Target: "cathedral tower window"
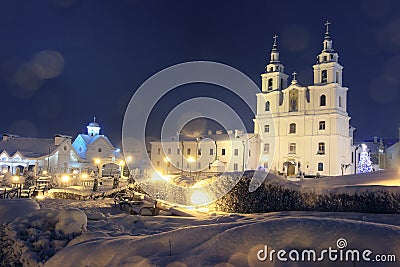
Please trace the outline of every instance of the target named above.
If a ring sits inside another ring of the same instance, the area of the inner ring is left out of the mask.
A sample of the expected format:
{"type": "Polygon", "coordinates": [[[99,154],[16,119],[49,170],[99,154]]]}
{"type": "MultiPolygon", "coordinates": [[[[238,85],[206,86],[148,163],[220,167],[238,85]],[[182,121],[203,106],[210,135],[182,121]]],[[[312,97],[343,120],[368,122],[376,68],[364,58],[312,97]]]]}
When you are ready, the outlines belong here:
{"type": "Polygon", "coordinates": [[[270,125],[264,125],[264,131],[265,133],[269,133],[270,131],[270,125]]]}
{"type": "Polygon", "coordinates": [[[326,96],[325,95],[321,95],[320,98],[320,106],[326,106],[326,96]]]}
{"type": "Polygon", "coordinates": [[[321,75],[321,83],[327,83],[327,70],[322,70],[321,75]]]}
{"type": "Polygon", "coordinates": [[[296,133],[296,124],[295,123],[291,123],[289,127],[289,134],[293,134],[296,133]]]}
{"type": "Polygon", "coordinates": [[[318,145],[318,153],[316,154],[321,154],[319,155],[325,154],[325,144],[324,142],[320,142],[318,145]]]}
{"type": "Polygon", "coordinates": [[[325,130],[325,121],[320,121],[319,124],[319,130],[325,130]]]}
{"type": "Polygon", "coordinates": [[[265,111],[270,111],[270,103],[268,100],[265,104],[265,111]]]}
{"type": "Polygon", "coordinates": [[[273,79],[271,78],[269,79],[268,80],[268,90],[272,90],[273,84],[273,79]]]}

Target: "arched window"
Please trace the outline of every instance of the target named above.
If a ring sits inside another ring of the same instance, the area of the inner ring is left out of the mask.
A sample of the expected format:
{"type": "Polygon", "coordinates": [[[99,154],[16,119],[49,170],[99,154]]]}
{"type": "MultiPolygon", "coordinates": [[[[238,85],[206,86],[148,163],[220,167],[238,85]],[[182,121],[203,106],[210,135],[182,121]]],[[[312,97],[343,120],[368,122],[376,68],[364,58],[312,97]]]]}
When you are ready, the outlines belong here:
{"type": "Polygon", "coordinates": [[[326,96],[325,95],[321,95],[320,98],[320,106],[326,106],[326,96]]]}
{"type": "Polygon", "coordinates": [[[271,90],[273,85],[273,79],[271,78],[269,79],[268,80],[268,90],[271,90]]]}
{"type": "Polygon", "coordinates": [[[289,129],[289,133],[292,134],[296,133],[296,124],[295,123],[291,123],[289,129]]]}
{"type": "Polygon", "coordinates": [[[270,111],[270,103],[268,100],[265,104],[265,111],[270,111]]]}
{"type": "Polygon", "coordinates": [[[322,70],[321,77],[321,83],[327,83],[327,70],[322,70]]]}

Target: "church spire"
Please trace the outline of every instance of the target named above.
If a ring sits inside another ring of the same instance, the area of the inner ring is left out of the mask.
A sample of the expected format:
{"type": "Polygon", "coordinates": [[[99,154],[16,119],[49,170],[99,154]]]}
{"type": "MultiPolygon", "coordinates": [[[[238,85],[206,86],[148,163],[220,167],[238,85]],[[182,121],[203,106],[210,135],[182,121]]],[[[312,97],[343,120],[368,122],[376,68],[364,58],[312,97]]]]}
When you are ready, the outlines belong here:
{"type": "Polygon", "coordinates": [[[293,71],[292,76],[293,77],[292,80],[291,84],[297,84],[297,82],[296,75],[299,74],[295,71],[293,71]]]}
{"type": "Polygon", "coordinates": [[[330,29],[331,22],[327,21],[324,25],[325,25],[325,31],[323,43],[323,49],[321,53],[317,57],[317,63],[313,66],[314,74],[314,84],[318,84],[337,83],[340,85],[342,84],[342,71],[343,67],[339,64],[338,59],[338,54],[334,50],[332,46],[332,41],[330,29]]]}
{"type": "Polygon", "coordinates": [[[323,52],[332,52],[334,51],[332,45],[332,41],[329,30],[329,25],[331,24],[328,20],[325,24],[326,28],[325,35],[323,43],[323,52]]]}
{"type": "Polygon", "coordinates": [[[273,46],[270,57],[270,63],[277,63],[281,62],[279,60],[279,53],[277,47],[277,43],[278,35],[275,34],[273,37],[274,41],[273,46]]]}
{"type": "Polygon", "coordinates": [[[331,24],[328,20],[325,24],[326,28],[325,37],[325,39],[330,38],[329,27],[330,23],[331,24]]]}
{"type": "Polygon", "coordinates": [[[278,36],[275,34],[273,37],[273,44],[270,56],[270,61],[265,68],[265,73],[261,75],[263,80],[262,87],[262,91],[264,92],[277,90],[281,90],[287,87],[287,80],[288,76],[284,72],[284,65],[280,62],[278,49],[277,42],[278,36]]]}

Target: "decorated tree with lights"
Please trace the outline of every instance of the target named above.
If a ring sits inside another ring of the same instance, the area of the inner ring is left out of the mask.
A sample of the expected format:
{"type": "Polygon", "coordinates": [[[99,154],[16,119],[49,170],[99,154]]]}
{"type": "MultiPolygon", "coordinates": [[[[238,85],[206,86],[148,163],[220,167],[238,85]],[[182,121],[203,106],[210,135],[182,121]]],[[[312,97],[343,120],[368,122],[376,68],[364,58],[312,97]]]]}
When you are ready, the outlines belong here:
{"type": "Polygon", "coordinates": [[[367,146],[364,144],[362,144],[361,149],[362,147],[362,151],[360,154],[360,158],[358,163],[357,172],[358,173],[366,173],[371,172],[373,171],[372,166],[372,165],[369,154],[368,155],[367,146]]]}

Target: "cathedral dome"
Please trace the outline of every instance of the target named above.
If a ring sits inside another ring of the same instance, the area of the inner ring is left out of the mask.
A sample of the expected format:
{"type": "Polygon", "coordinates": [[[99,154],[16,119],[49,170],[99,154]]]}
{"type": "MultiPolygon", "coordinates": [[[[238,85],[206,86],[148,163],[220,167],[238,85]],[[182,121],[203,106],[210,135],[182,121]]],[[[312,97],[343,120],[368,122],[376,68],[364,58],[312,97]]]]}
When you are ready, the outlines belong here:
{"type": "Polygon", "coordinates": [[[88,135],[91,136],[95,136],[99,134],[100,132],[101,127],[100,126],[96,121],[96,118],[94,117],[93,121],[88,124],[87,127],[88,135]]]}
{"type": "Polygon", "coordinates": [[[87,125],[90,127],[100,127],[100,126],[97,122],[93,121],[94,122],[91,122],[87,125]]]}

